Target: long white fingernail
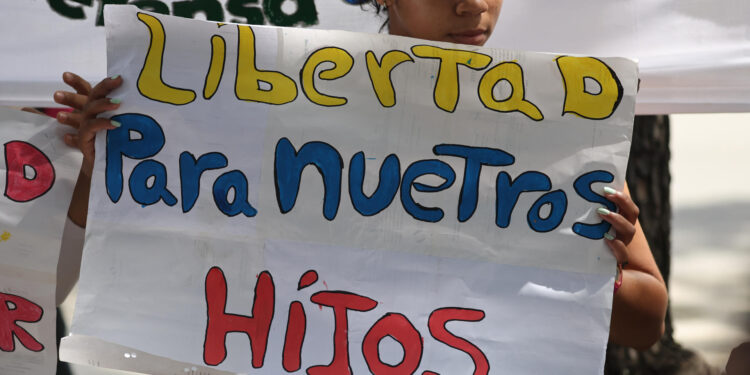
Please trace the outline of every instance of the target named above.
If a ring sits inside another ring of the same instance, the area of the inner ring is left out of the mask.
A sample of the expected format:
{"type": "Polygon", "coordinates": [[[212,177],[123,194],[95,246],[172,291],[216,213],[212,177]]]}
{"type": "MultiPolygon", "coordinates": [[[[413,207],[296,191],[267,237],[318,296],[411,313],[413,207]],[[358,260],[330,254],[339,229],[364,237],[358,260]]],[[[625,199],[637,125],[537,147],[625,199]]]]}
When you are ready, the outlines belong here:
{"type": "Polygon", "coordinates": [[[611,212],[611,211],[606,208],[602,207],[598,208],[597,209],[597,213],[599,213],[601,215],[606,216],[612,213],[611,212]]]}
{"type": "Polygon", "coordinates": [[[616,190],[608,186],[603,188],[604,193],[608,195],[613,195],[617,193],[617,191],[616,190]]]}
{"type": "Polygon", "coordinates": [[[117,74],[110,77],[111,80],[116,80],[118,77],[119,79],[119,76],[121,75],[117,74]]]}
{"type": "Polygon", "coordinates": [[[607,233],[604,234],[604,238],[610,241],[614,240],[616,238],[613,235],[607,232],[607,233]]]}
{"type": "Polygon", "coordinates": [[[110,122],[112,126],[117,127],[119,128],[121,125],[121,123],[117,121],[111,120],[110,122]]]}

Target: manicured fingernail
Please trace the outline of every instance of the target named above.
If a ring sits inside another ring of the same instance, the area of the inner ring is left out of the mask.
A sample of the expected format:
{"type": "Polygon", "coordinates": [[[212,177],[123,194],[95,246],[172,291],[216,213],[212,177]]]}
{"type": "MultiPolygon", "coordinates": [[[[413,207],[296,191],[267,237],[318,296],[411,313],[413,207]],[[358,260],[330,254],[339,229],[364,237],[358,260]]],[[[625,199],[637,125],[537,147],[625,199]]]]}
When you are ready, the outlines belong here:
{"type": "Polygon", "coordinates": [[[64,99],[64,94],[60,91],[56,91],[54,94],[54,98],[58,100],[60,100],[64,99]]]}
{"type": "Polygon", "coordinates": [[[66,112],[60,111],[62,112],[58,112],[57,115],[58,119],[63,120],[67,119],[68,117],[68,113],[66,112]]]}
{"type": "Polygon", "coordinates": [[[121,123],[117,121],[111,120],[110,122],[112,126],[117,127],[119,128],[121,125],[121,123]]]}
{"type": "Polygon", "coordinates": [[[610,187],[604,187],[603,190],[605,194],[609,195],[613,195],[617,193],[618,192],[614,189],[610,187]]]}
{"type": "Polygon", "coordinates": [[[604,236],[604,238],[610,241],[614,240],[615,238],[612,234],[608,233],[605,233],[604,236]]]}
{"type": "Polygon", "coordinates": [[[115,104],[119,104],[123,101],[121,99],[117,98],[113,98],[109,99],[110,103],[115,104]]]}
{"type": "Polygon", "coordinates": [[[597,213],[598,213],[605,216],[610,214],[612,212],[606,208],[602,207],[598,208],[597,209],[597,213]]]}
{"type": "Polygon", "coordinates": [[[119,76],[121,75],[117,74],[110,77],[111,80],[116,80],[118,77],[119,79],[119,76]]]}

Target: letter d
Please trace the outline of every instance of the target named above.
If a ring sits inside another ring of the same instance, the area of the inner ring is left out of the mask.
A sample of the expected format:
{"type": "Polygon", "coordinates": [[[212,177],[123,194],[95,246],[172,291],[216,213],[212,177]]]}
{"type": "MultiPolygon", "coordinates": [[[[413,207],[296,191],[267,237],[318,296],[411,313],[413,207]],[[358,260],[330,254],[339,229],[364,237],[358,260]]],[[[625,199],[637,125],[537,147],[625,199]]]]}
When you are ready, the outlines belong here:
{"type": "Polygon", "coordinates": [[[46,193],[51,188],[54,183],[55,177],[55,171],[48,157],[33,145],[22,141],[12,141],[4,144],[4,150],[7,169],[6,178],[6,183],[4,195],[10,199],[17,202],[27,202],[39,197],[46,193]],[[33,175],[27,175],[27,171],[31,172],[25,167],[29,167],[33,171],[33,175]]]}
{"type": "Polygon", "coordinates": [[[561,73],[565,89],[565,97],[563,113],[572,113],[588,119],[599,120],[609,118],[619,105],[623,95],[623,88],[615,72],[602,61],[591,57],[560,56],[555,60],[561,73]],[[594,93],[588,90],[585,83],[587,79],[595,82],[599,87],[594,93]]]}

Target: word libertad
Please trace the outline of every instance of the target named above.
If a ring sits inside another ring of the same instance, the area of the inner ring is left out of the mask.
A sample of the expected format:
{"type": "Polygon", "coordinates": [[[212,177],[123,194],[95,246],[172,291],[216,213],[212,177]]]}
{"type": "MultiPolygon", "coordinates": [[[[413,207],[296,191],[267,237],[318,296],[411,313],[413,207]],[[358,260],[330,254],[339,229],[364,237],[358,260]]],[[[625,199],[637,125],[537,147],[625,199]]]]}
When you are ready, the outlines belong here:
{"type": "MultiPolygon", "coordinates": [[[[257,68],[255,34],[249,25],[235,25],[238,41],[234,89],[237,100],[277,105],[282,105],[293,102],[301,91],[310,102],[326,107],[345,106],[348,99],[320,92],[315,86],[316,72],[322,63],[333,67],[322,67],[316,77],[322,80],[333,81],[348,75],[354,64],[354,57],[346,50],[333,46],[317,49],[308,56],[299,72],[299,83],[282,72],[257,68]]],[[[543,121],[544,115],[525,93],[525,83],[522,65],[515,61],[502,61],[487,69],[492,62],[492,57],[479,52],[425,45],[416,45],[411,48],[412,55],[419,58],[439,61],[440,65],[433,91],[433,101],[439,109],[451,113],[455,111],[459,97],[459,67],[480,71],[486,69],[478,84],[477,95],[486,109],[502,113],[519,112],[535,121],[543,121]],[[510,96],[498,99],[493,91],[502,81],[511,87],[510,96]]],[[[591,120],[602,120],[608,118],[615,112],[623,96],[623,88],[615,72],[602,61],[591,57],[558,56],[555,60],[560,73],[565,94],[562,115],[569,113],[591,120]]],[[[178,87],[164,82],[162,74],[166,37],[164,26],[158,18],[140,11],[136,16],[149,29],[150,43],[137,83],[137,89],[144,98],[179,106],[188,104],[196,100],[198,94],[192,89],[178,87]]],[[[396,106],[396,95],[391,78],[392,71],[402,63],[416,61],[410,54],[400,50],[390,50],[378,58],[372,50],[365,53],[367,71],[378,102],[385,108],[396,106]]],[[[211,100],[223,79],[226,58],[226,41],[222,35],[215,34],[210,37],[211,51],[210,63],[203,82],[203,100],[211,100]]],[[[220,27],[230,25],[216,24],[220,27]]]]}

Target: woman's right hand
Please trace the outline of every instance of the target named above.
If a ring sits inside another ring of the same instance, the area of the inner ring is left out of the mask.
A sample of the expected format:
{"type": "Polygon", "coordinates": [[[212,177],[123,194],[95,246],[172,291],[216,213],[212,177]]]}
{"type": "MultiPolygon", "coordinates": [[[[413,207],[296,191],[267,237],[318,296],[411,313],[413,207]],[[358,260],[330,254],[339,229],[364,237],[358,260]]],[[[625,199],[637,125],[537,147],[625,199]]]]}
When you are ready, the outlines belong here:
{"type": "Polygon", "coordinates": [[[56,119],[61,123],[73,127],[77,132],[65,135],[64,142],[71,147],[78,148],[83,154],[83,160],[69,208],[68,215],[71,220],[80,227],[85,227],[87,221],[88,203],[95,152],[94,143],[96,133],[104,129],[116,129],[119,124],[106,118],[96,118],[103,112],[113,110],[119,107],[119,101],[111,100],[107,96],[110,92],[122,84],[122,77],[116,76],[104,79],[92,89],[88,82],[75,74],[67,72],[63,74],[63,81],[73,88],[76,92],[62,91],[55,92],[53,97],[55,102],[72,108],[73,112],[59,112],[56,119]]]}
{"type": "Polygon", "coordinates": [[[83,160],[80,173],[90,179],[93,167],[95,153],[94,144],[95,136],[98,131],[117,128],[120,124],[105,118],[96,118],[99,114],[119,108],[119,100],[107,98],[108,94],[122,84],[122,78],[118,76],[106,78],[93,87],[84,79],[73,73],[67,72],[63,74],[63,81],[73,88],[76,92],[64,91],[56,91],[53,97],[55,102],[72,108],[73,112],[59,112],[56,119],[61,123],[73,127],[78,132],[65,135],[64,142],[68,145],[79,149],[83,154],[83,160]]]}

